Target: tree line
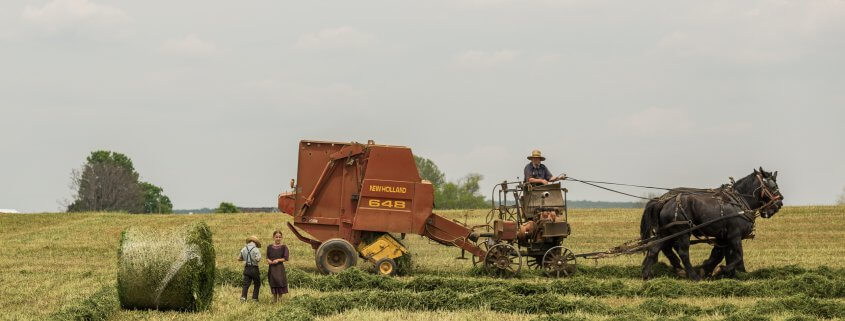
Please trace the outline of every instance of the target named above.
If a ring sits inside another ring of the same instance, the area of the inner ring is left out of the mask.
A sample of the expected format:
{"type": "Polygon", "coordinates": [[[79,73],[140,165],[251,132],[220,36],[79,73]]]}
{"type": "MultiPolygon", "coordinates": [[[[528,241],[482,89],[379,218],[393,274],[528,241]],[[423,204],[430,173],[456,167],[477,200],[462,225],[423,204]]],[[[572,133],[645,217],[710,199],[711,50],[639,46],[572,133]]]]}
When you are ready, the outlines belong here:
{"type": "Polygon", "coordinates": [[[434,186],[435,208],[440,209],[471,209],[486,208],[490,206],[488,202],[480,192],[480,187],[479,183],[483,178],[482,174],[471,173],[458,180],[453,182],[449,182],[445,180],[445,173],[441,171],[433,161],[416,155],[414,155],[414,159],[421,178],[430,182],[434,186]]]}

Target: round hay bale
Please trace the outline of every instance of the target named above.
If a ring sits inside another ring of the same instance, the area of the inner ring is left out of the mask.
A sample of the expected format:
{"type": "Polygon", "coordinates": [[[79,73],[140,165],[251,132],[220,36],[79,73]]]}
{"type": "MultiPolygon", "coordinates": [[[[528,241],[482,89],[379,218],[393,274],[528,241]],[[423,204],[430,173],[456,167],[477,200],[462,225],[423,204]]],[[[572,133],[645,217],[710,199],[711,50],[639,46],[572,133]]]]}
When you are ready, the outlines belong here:
{"type": "Polygon", "coordinates": [[[147,309],[193,311],[205,310],[210,306],[213,296],[215,277],[215,256],[211,231],[203,221],[185,226],[164,229],[156,228],[130,227],[121,234],[118,252],[118,268],[117,277],[119,301],[123,309],[147,309]]]}

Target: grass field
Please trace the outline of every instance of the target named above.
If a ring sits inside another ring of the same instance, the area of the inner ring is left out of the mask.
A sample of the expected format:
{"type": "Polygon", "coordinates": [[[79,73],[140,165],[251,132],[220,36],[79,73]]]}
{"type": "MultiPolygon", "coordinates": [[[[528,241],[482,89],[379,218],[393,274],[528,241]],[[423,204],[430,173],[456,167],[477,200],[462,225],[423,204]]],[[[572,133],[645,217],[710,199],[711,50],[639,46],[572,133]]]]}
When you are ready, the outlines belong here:
{"type": "MultiPolygon", "coordinates": [[[[235,259],[245,237],[255,233],[267,244],[272,231],[291,219],[285,214],[129,215],[108,213],[0,215],[0,318],[12,320],[45,319],[74,315],[74,311],[102,307],[107,320],[195,320],[264,319],[371,320],[528,320],[540,317],[559,320],[636,320],[641,319],[730,320],[804,320],[845,317],[845,207],[808,207],[786,207],[772,219],[758,219],[756,239],[745,241],[746,265],[750,273],[735,280],[689,282],[670,275],[665,267],[658,267],[660,278],[645,283],[637,278],[642,255],[623,256],[597,261],[579,261],[579,275],[573,279],[554,281],[529,272],[516,279],[500,279],[478,276],[469,260],[456,260],[459,249],[441,246],[420,237],[409,235],[405,242],[413,253],[414,273],[410,276],[385,279],[358,271],[333,277],[316,275],[312,249],[286,232],[285,241],[291,248],[291,292],[281,304],[271,304],[266,279],[259,304],[239,303],[240,288],[230,284],[239,277],[241,266],[235,259]],[[169,226],[203,220],[212,228],[221,284],[217,286],[211,311],[194,313],[113,310],[112,290],[116,280],[116,256],[119,233],[128,226],[169,226]]],[[[588,209],[569,212],[573,235],[564,244],[578,253],[603,250],[637,237],[640,211],[635,209],[588,209]]],[[[472,224],[482,222],[487,211],[449,211],[440,214],[472,224]]],[[[705,244],[693,247],[693,263],[701,262],[710,250],[705,244]]],[[[370,265],[359,260],[359,268],[369,271],[370,265]]]]}

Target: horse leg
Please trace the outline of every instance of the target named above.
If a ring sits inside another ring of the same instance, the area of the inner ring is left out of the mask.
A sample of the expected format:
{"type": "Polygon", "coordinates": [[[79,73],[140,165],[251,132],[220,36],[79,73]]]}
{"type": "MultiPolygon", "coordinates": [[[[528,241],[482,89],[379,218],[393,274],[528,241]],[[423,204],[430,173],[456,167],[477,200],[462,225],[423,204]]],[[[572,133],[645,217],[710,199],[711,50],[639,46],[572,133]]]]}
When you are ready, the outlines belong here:
{"type": "Polygon", "coordinates": [[[735,238],[730,240],[729,246],[727,249],[729,258],[723,272],[727,277],[734,278],[736,275],[736,271],[739,266],[744,265],[743,261],[742,238],[735,238]]]}
{"type": "Polygon", "coordinates": [[[665,242],[661,249],[661,250],[669,261],[674,271],[678,276],[685,277],[685,275],[682,275],[683,269],[680,260],[673,250],[674,250],[674,246],[675,242],[665,242]]]}
{"type": "Polygon", "coordinates": [[[659,244],[649,248],[643,262],[642,276],[644,280],[648,280],[651,276],[652,265],[656,262],[661,249],[664,244],[659,244]]]}
{"type": "Polygon", "coordinates": [[[715,244],[711,251],[710,257],[703,262],[701,268],[700,273],[702,277],[711,277],[715,268],[725,257],[725,247],[718,244],[715,244]]]}
{"type": "Polygon", "coordinates": [[[744,262],[744,258],[737,264],[736,271],[743,272],[747,272],[745,266],[744,262]]]}
{"type": "Polygon", "coordinates": [[[684,265],[687,276],[690,279],[697,281],[701,279],[699,275],[695,272],[689,257],[689,248],[690,246],[689,235],[679,237],[678,242],[678,253],[684,265]]]}

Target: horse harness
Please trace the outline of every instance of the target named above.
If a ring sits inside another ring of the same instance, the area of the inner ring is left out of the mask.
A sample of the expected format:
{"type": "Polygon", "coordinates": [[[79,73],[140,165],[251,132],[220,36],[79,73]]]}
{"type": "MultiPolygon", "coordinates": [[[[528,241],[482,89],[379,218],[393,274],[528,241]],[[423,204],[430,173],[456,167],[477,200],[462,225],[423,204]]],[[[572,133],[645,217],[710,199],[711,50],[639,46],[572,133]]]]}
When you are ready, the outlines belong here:
{"type": "MultiPolygon", "coordinates": [[[[756,176],[761,186],[754,191],[760,190],[760,196],[762,199],[769,198],[770,201],[753,210],[742,195],[733,189],[733,178],[731,178],[731,184],[726,184],[714,189],[681,188],[673,189],[656,200],[661,207],[670,200],[675,199],[675,211],[673,221],[666,225],[659,228],[654,232],[659,232],[666,229],[680,225],[685,225],[690,227],[687,231],[691,232],[698,229],[724,219],[730,218],[725,216],[724,207],[725,203],[739,207],[742,210],[737,213],[730,215],[730,217],[739,216],[752,224],[752,238],[755,227],[756,218],[760,215],[760,211],[766,209],[774,204],[780,199],[780,195],[776,195],[767,188],[759,172],[756,176]],[[696,225],[691,220],[683,204],[684,199],[690,195],[708,195],[715,200],[719,205],[720,217],[716,219],[696,225]]],[[[703,239],[696,233],[691,233],[698,239],[703,239]]]]}
{"type": "MultiPolygon", "coordinates": [[[[674,221],[664,226],[652,231],[652,236],[647,238],[628,241],[607,251],[587,253],[575,255],[577,257],[598,259],[599,258],[611,257],[623,254],[630,254],[646,250],[656,245],[683,235],[689,233],[700,239],[694,232],[717,222],[736,217],[741,217],[752,224],[752,232],[742,238],[752,238],[756,220],[762,210],[766,210],[783,198],[776,189],[774,193],[768,188],[775,188],[768,184],[771,180],[762,178],[762,173],[757,172],[756,177],[760,185],[749,195],[741,194],[733,189],[734,181],[731,176],[730,184],[726,184],[714,189],[682,188],[668,189],[667,193],[658,198],[648,199],[656,202],[658,207],[662,208],[668,201],[675,199],[676,203],[674,221]],[[704,194],[716,199],[719,205],[720,217],[698,224],[693,224],[688,215],[682,201],[688,195],[700,195],[704,194]],[[753,197],[759,189],[761,201],[768,197],[769,201],[753,210],[743,196],[753,197]],[[688,225],[687,229],[661,237],[657,234],[662,230],[676,225],[688,225]],[[725,203],[737,206],[743,210],[730,214],[725,214],[724,209],[725,203]],[[679,215],[684,219],[679,221],[679,215]]],[[[704,239],[705,242],[718,246],[713,239],[704,239]]]]}

